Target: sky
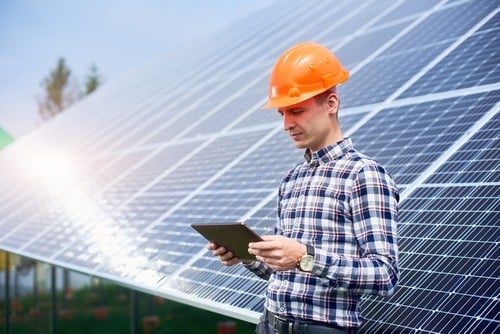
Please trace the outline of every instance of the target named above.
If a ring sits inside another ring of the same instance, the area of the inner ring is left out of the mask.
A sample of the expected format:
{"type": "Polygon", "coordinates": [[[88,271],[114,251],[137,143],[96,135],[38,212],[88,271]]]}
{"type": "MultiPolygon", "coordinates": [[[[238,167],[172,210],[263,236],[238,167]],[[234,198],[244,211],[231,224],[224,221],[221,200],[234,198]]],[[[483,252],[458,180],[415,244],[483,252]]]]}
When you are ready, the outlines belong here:
{"type": "Polygon", "coordinates": [[[56,67],[57,60],[62,57],[81,87],[93,63],[106,82],[118,77],[160,55],[206,35],[210,35],[257,10],[269,6],[275,0],[73,0],[0,0],[0,127],[14,137],[19,138],[40,125],[42,121],[38,114],[37,99],[43,96],[42,80],[56,67]]]}

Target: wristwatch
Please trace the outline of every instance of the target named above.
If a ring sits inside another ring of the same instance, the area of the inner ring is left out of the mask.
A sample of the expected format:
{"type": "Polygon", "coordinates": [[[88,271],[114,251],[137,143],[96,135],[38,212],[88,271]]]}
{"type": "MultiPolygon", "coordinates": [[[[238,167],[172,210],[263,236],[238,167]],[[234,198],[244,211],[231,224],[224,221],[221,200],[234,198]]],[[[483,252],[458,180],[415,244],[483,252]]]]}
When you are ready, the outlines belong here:
{"type": "Polygon", "coordinates": [[[297,268],[302,271],[307,272],[312,272],[313,267],[314,263],[314,247],[311,246],[306,244],[306,254],[299,258],[297,264],[297,268]]]}

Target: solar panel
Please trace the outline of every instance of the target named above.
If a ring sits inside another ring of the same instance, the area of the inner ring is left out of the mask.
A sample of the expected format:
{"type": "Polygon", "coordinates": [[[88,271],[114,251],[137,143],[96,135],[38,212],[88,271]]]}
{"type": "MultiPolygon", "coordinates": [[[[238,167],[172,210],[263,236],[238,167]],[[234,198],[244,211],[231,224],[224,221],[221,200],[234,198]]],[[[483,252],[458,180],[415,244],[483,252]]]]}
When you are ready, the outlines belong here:
{"type": "Polygon", "coordinates": [[[266,10],[238,22],[218,36],[130,73],[125,80],[110,82],[57,118],[1,151],[0,200],[0,249],[107,279],[123,285],[256,323],[262,310],[266,283],[240,266],[225,267],[205,249],[206,241],[190,228],[191,223],[245,221],[260,234],[272,234],[276,216],[276,189],[283,174],[302,159],[303,152],[295,148],[282,130],[281,119],[275,111],[260,110],[266,99],[268,75],[274,61],[287,48],[300,41],[315,40],[331,48],[351,72],[351,79],[339,88],[341,101],[340,122],[345,135],[351,137],[356,147],[385,165],[401,187],[399,238],[401,278],[400,287],[391,298],[363,297],[362,307],[365,318],[363,333],[465,333],[498,331],[499,257],[498,239],[500,215],[499,130],[500,88],[498,64],[498,4],[488,0],[432,1],[344,1],[332,3],[321,1],[278,1],[266,10]]]}
{"type": "Polygon", "coordinates": [[[353,136],[361,149],[368,154],[376,157],[390,170],[398,184],[405,185],[412,182],[468,129],[490,109],[494,106],[498,98],[498,93],[482,93],[426,102],[382,110],[370,122],[359,128],[353,136]]]}

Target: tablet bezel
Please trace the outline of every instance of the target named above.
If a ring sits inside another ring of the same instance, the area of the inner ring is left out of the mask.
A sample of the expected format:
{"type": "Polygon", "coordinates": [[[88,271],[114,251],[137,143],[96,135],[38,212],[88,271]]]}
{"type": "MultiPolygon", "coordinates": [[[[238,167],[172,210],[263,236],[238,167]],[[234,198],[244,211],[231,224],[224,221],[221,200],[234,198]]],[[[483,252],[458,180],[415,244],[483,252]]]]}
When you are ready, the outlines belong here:
{"type": "Polygon", "coordinates": [[[251,242],[263,241],[263,239],[243,222],[235,222],[233,223],[215,223],[191,224],[192,228],[202,235],[208,240],[233,252],[233,254],[241,260],[255,260],[255,255],[248,253],[248,244],[251,242]]]}

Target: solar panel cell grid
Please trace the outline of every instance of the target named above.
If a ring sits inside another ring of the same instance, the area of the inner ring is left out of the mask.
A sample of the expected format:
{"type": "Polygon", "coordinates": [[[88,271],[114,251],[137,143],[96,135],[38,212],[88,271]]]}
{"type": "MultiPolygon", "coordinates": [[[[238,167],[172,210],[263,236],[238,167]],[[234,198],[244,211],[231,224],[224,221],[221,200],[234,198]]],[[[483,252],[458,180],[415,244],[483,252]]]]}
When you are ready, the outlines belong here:
{"type": "Polygon", "coordinates": [[[493,18],[492,18],[485,24],[479,29],[480,31],[497,30],[500,28],[500,14],[497,12],[494,16],[493,18]]]}
{"type": "Polygon", "coordinates": [[[302,161],[303,150],[297,150],[282,129],[282,121],[275,110],[260,110],[266,99],[268,74],[277,57],[293,44],[306,40],[320,41],[335,51],[351,72],[350,80],[338,88],[341,101],[340,122],[344,135],[352,137],[355,147],[384,164],[400,186],[401,198],[398,230],[401,274],[400,287],[390,299],[364,295],[361,307],[366,318],[362,333],[492,333],[498,330],[500,259],[499,236],[500,200],[498,90],[498,4],[494,1],[383,1],[339,1],[334,4],[322,1],[278,2],[216,37],[178,55],[147,66],[124,80],[107,85],[92,99],[85,101],[27,138],[0,152],[0,186],[0,248],[60,266],[100,276],[172,299],[188,300],[199,306],[257,321],[263,306],[266,283],[240,266],[224,267],[206,248],[206,240],[190,227],[191,222],[245,221],[260,234],[272,234],[276,218],[276,187],[287,169],[302,161]],[[25,170],[30,152],[52,153],[53,146],[62,149],[79,170],[60,185],[43,171],[25,170]]]}
{"type": "MultiPolygon", "coordinates": [[[[63,221],[57,219],[55,222],[59,225],[51,225],[51,228],[45,230],[41,235],[37,235],[31,238],[30,243],[23,245],[22,249],[31,254],[35,254],[46,259],[51,258],[54,253],[70,245],[78,238],[76,234],[81,232],[63,221]]],[[[54,224],[53,220],[51,224],[54,224]]]]}
{"type": "Polygon", "coordinates": [[[183,198],[189,194],[185,193],[183,194],[171,194],[150,196],[150,194],[141,195],[125,205],[113,213],[113,217],[119,222],[124,222],[124,228],[130,228],[137,232],[141,231],[165,213],[165,211],[174,206],[183,198]]]}
{"type": "Polygon", "coordinates": [[[131,164],[123,164],[121,159],[111,166],[120,166],[122,170],[116,170],[112,177],[109,178],[106,190],[104,195],[108,200],[117,202],[115,204],[120,204],[134,194],[138,190],[152,182],[160,175],[170,169],[174,163],[182,159],[186,154],[194,149],[198,143],[194,142],[189,142],[176,145],[172,145],[154,150],[141,152],[138,157],[142,156],[142,159],[136,161],[126,159],[131,164]]]}
{"type": "Polygon", "coordinates": [[[400,4],[397,8],[388,14],[383,17],[383,22],[389,22],[399,20],[403,18],[410,17],[414,17],[426,11],[431,9],[435,4],[436,6],[436,1],[432,0],[422,0],[417,2],[405,1],[400,4]]]}
{"type": "MultiPolygon", "coordinates": [[[[198,295],[209,300],[223,300],[231,306],[235,306],[240,307],[244,305],[249,305],[252,311],[262,312],[262,297],[261,292],[266,283],[263,281],[257,281],[246,272],[241,270],[231,273],[227,273],[228,269],[221,270],[217,265],[211,270],[191,269],[184,271],[180,277],[173,278],[167,282],[166,286],[180,288],[181,291],[191,294],[198,295]],[[232,285],[227,285],[217,288],[220,283],[235,276],[239,278],[234,281],[232,285]]],[[[200,268],[200,265],[195,264],[195,268],[200,268]]],[[[213,261],[213,258],[208,261],[213,261]]]]}
{"type": "MultiPolygon", "coordinates": [[[[409,24],[409,22],[404,22],[402,23],[395,23],[391,25],[385,26],[383,28],[370,30],[354,38],[346,44],[339,48],[335,53],[344,66],[349,70],[355,67],[360,62],[369,56],[382,45],[392,38],[409,24]]],[[[336,49],[336,43],[332,41],[331,46],[332,49],[336,49]]]]}
{"type": "Polygon", "coordinates": [[[84,247],[88,245],[79,244],[74,246],[69,250],[63,253],[57,257],[57,260],[66,263],[70,263],[78,267],[83,268],[87,270],[92,270],[100,261],[99,257],[91,251],[86,247],[84,247]]]}
{"type": "Polygon", "coordinates": [[[267,192],[261,193],[257,192],[253,193],[246,192],[236,193],[200,194],[194,197],[184,205],[176,209],[168,218],[176,218],[183,222],[185,216],[202,223],[217,222],[229,222],[238,220],[241,217],[265,197],[267,192]]]}
{"type": "MultiPolygon", "coordinates": [[[[2,244],[4,244],[7,249],[19,249],[23,246],[29,241],[33,238],[33,234],[28,233],[12,233],[12,229],[13,230],[21,224],[25,221],[10,220],[13,225],[7,225],[2,229],[0,231],[5,233],[3,239],[2,244]]],[[[37,234],[42,231],[38,230],[37,234]]]]}
{"type": "Polygon", "coordinates": [[[343,99],[344,106],[351,107],[382,102],[386,99],[397,89],[423,68],[447,47],[447,44],[439,44],[416,50],[412,50],[391,54],[385,53],[356,72],[343,87],[344,94],[343,99]]]}
{"type": "Polygon", "coordinates": [[[436,70],[432,70],[402,95],[402,97],[415,96],[489,84],[494,84],[499,82],[499,59],[497,51],[500,46],[500,41],[497,31],[487,31],[489,32],[477,33],[469,38],[449,55],[441,61],[436,70]]]}
{"type": "Polygon", "coordinates": [[[26,245],[26,243],[19,244],[14,241],[17,238],[33,238],[53,224],[53,222],[61,218],[64,214],[57,205],[55,205],[45,198],[33,196],[30,200],[22,203],[14,203],[15,210],[9,212],[9,214],[2,215],[0,221],[0,240],[6,243],[20,248],[26,245]]]}
{"type": "Polygon", "coordinates": [[[173,191],[180,190],[182,191],[195,189],[224,167],[239,157],[242,153],[246,151],[267,133],[267,131],[257,131],[244,134],[238,134],[226,137],[222,137],[212,142],[202,150],[198,152],[187,161],[182,164],[171,173],[158,181],[151,189],[153,191],[173,191]]]}
{"type": "Polygon", "coordinates": [[[279,181],[283,176],[287,168],[282,166],[287,164],[291,167],[301,160],[301,153],[291,146],[290,140],[286,138],[286,134],[280,132],[271,137],[266,143],[251,153],[214,182],[206,189],[220,190],[242,189],[243,192],[246,189],[275,189],[279,181]]]}
{"type": "Polygon", "coordinates": [[[498,171],[499,167],[498,155],[499,149],[498,129],[500,129],[500,120],[497,114],[493,119],[484,126],[471,140],[466,143],[437,171],[431,176],[427,182],[432,183],[457,182],[498,182],[500,178],[498,171]]]}
{"type": "Polygon", "coordinates": [[[182,106],[175,108],[178,112],[167,122],[163,124],[159,124],[154,128],[145,144],[150,145],[166,143],[179,137],[182,132],[191,127],[198,123],[198,120],[207,112],[218,105],[219,101],[208,100],[204,101],[200,101],[200,106],[187,105],[189,106],[182,106]]]}
{"type": "Polygon", "coordinates": [[[382,162],[400,184],[410,183],[437,158],[475,122],[486,111],[484,107],[472,113],[467,113],[466,110],[481,102],[480,95],[455,98],[444,101],[425,103],[380,111],[367,125],[358,129],[353,136],[356,140],[357,146],[364,152],[382,162]],[[388,152],[383,151],[385,147],[391,148],[388,152]],[[399,148],[398,152],[394,153],[395,148],[399,148]]]}
{"type": "Polygon", "coordinates": [[[261,108],[265,103],[265,97],[267,97],[267,91],[265,95],[259,100],[257,102],[258,107],[251,113],[246,115],[244,119],[243,119],[233,128],[237,129],[246,128],[250,126],[256,126],[268,124],[277,122],[278,118],[276,110],[270,109],[272,110],[261,110],[261,108]]]}
{"type": "Polygon", "coordinates": [[[142,123],[129,129],[124,137],[120,138],[110,149],[116,151],[125,151],[135,147],[139,146],[144,142],[160,127],[167,123],[173,116],[168,114],[169,111],[170,111],[167,106],[159,106],[157,112],[156,117],[153,118],[147,117],[151,121],[147,123],[142,123]],[[164,113],[163,112],[167,113],[167,115],[161,116],[163,117],[158,117],[158,114],[164,113]]]}
{"type": "Polygon", "coordinates": [[[486,15],[494,10],[497,6],[494,1],[482,0],[480,1],[466,1],[459,3],[446,6],[435,12],[386,51],[386,54],[398,53],[402,50],[408,50],[415,52],[424,47],[447,41],[452,41],[466,32],[486,15]],[[466,20],[462,19],[467,16],[466,20]]]}
{"type": "MultiPolygon", "coordinates": [[[[297,34],[298,40],[306,40],[315,39],[317,33],[329,40],[342,38],[349,35],[354,31],[359,31],[360,28],[364,27],[366,23],[376,19],[379,23],[382,18],[378,16],[393,4],[391,1],[382,0],[384,1],[345,1],[343,6],[329,6],[336,10],[329,12],[325,11],[322,13],[327,13],[329,18],[325,23],[327,24],[320,30],[313,30],[311,36],[303,36],[301,33],[297,34]],[[336,16],[335,20],[330,19],[336,16]]],[[[332,49],[336,50],[337,49],[334,44],[332,49]]]]}
{"type": "MultiPolygon", "coordinates": [[[[234,122],[239,118],[252,111],[260,116],[269,111],[260,110],[263,104],[259,103],[265,95],[260,92],[251,92],[245,91],[238,97],[231,101],[224,101],[214,109],[215,113],[206,121],[201,123],[183,136],[187,138],[200,135],[214,134],[222,130],[234,122]]],[[[254,124],[244,121],[244,126],[258,125],[258,123],[254,124]]]]}

